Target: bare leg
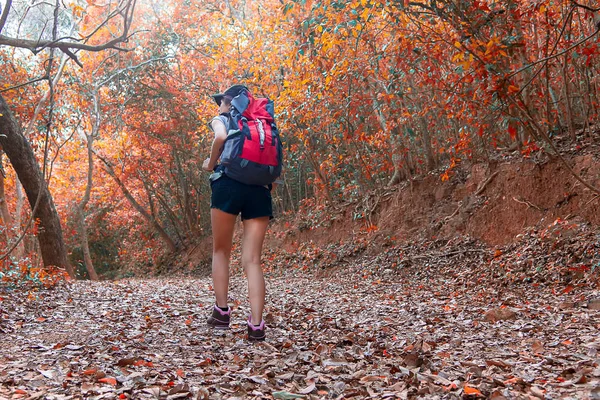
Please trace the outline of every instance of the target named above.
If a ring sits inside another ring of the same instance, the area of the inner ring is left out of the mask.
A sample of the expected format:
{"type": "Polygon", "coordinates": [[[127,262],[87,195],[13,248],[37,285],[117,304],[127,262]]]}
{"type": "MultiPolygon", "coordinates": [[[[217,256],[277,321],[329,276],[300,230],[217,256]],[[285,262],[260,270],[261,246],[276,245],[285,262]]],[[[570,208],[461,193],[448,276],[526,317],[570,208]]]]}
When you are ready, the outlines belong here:
{"type": "Polygon", "coordinates": [[[237,216],[225,212],[218,209],[211,208],[211,220],[213,239],[212,277],[217,306],[225,308],[228,306],[227,302],[228,296],[229,274],[230,255],[231,251],[233,235],[237,216]]]}
{"type": "Polygon", "coordinates": [[[248,293],[251,310],[251,324],[258,325],[261,323],[265,299],[265,283],[261,263],[261,255],[264,239],[269,223],[269,217],[262,217],[243,221],[244,229],[242,247],[242,265],[246,273],[248,281],[248,293]]]}

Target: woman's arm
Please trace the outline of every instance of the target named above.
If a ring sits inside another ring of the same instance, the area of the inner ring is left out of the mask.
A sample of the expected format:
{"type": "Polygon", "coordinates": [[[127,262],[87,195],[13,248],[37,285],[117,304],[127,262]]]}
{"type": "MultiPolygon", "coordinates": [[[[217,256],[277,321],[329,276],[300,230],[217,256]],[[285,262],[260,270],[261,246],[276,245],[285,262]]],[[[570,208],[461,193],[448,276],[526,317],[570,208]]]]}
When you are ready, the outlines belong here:
{"type": "Polygon", "coordinates": [[[223,145],[227,137],[227,133],[225,124],[219,118],[215,118],[211,124],[212,128],[215,133],[215,137],[212,144],[211,149],[210,157],[205,160],[203,164],[203,169],[207,171],[213,171],[215,167],[223,149],[223,145]]]}

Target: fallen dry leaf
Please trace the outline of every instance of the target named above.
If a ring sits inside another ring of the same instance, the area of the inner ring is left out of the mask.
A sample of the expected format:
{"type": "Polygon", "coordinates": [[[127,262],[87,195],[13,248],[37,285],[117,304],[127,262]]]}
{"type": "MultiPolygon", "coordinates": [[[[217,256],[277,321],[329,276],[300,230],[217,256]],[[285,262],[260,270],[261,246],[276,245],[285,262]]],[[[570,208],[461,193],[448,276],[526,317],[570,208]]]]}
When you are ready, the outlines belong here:
{"type": "Polygon", "coordinates": [[[482,396],[482,394],[479,389],[472,387],[468,385],[465,385],[463,388],[464,393],[467,395],[474,396],[482,396]]]}
{"type": "Polygon", "coordinates": [[[314,382],[310,384],[310,385],[303,389],[298,392],[301,394],[308,394],[312,392],[316,389],[316,386],[314,382]]]}
{"type": "Polygon", "coordinates": [[[117,381],[115,378],[111,377],[106,377],[98,379],[98,382],[105,383],[115,386],[117,385],[117,381]]]}
{"type": "MultiPolygon", "coordinates": [[[[230,295],[234,308],[232,330],[217,333],[203,325],[213,301],[209,278],[134,280],[72,283],[66,288],[40,292],[34,300],[18,292],[3,293],[0,315],[0,398],[12,398],[15,389],[27,391],[29,397],[38,392],[60,397],[153,398],[292,398],[430,398],[487,397],[496,399],[537,397],[539,387],[547,398],[581,398],[590,394],[586,387],[600,378],[595,362],[600,346],[596,311],[585,306],[598,295],[594,288],[572,283],[577,289],[565,294],[554,276],[538,286],[511,277],[520,258],[532,260],[527,241],[520,247],[503,248],[502,254],[494,259],[492,251],[471,239],[452,242],[423,241],[391,248],[380,255],[359,254],[344,259],[357,244],[340,245],[325,249],[302,244],[305,254],[337,254],[346,261],[343,273],[327,275],[316,260],[307,270],[284,268],[289,262],[275,258],[270,262],[281,263],[281,273],[267,272],[269,289],[265,312],[268,325],[266,343],[247,344],[245,322],[248,312],[246,281],[241,274],[232,273],[230,295]],[[495,324],[481,322],[483,315],[493,309],[495,324]],[[509,319],[497,320],[506,310],[516,312],[509,319]],[[568,301],[577,304],[563,311],[558,305],[568,301]],[[41,312],[46,318],[43,324],[34,322],[41,312]],[[42,376],[37,370],[45,371],[52,379],[42,376]]],[[[559,256],[544,249],[543,260],[559,256]]]]}
{"type": "Polygon", "coordinates": [[[518,318],[516,312],[507,308],[497,308],[489,311],[485,313],[484,320],[488,322],[504,321],[509,320],[514,320],[518,318]]]}

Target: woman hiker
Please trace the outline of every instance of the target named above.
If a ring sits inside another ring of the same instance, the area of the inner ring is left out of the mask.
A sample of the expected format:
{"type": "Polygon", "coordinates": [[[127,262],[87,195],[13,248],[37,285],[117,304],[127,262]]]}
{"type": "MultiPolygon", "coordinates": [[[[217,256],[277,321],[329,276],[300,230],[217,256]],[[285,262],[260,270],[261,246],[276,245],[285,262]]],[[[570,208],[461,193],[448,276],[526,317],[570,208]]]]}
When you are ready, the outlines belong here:
{"type": "Polygon", "coordinates": [[[228,306],[229,265],[235,224],[237,215],[241,214],[243,225],[243,233],[241,262],[248,281],[248,293],[251,311],[248,321],[248,341],[260,341],[265,339],[265,324],[263,318],[265,298],[265,283],[261,263],[261,255],[263,243],[269,222],[272,217],[272,199],[269,187],[244,184],[228,177],[218,163],[228,133],[232,98],[236,97],[242,90],[248,90],[244,85],[233,85],[223,93],[212,96],[219,107],[219,115],[211,120],[209,125],[215,135],[210,155],[203,163],[203,170],[213,172],[210,178],[211,184],[211,220],[213,240],[212,276],[216,302],[207,322],[209,326],[219,329],[229,329],[232,308],[228,306]]]}

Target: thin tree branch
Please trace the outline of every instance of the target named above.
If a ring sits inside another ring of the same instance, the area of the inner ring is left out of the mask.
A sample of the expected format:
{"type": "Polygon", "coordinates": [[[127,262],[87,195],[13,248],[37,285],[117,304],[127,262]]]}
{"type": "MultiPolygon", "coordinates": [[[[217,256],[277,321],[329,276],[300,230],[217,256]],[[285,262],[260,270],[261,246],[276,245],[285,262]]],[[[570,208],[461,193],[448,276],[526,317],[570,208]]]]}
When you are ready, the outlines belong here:
{"type": "Polygon", "coordinates": [[[600,11],[600,8],[594,8],[575,2],[577,1],[572,1],[572,3],[573,5],[584,9],[592,12],[596,12],[600,11]]]}
{"type": "MultiPolygon", "coordinates": [[[[23,134],[27,139],[33,130],[35,124],[39,115],[41,114],[42,108],[46,106],[46,103],[51,96],[51,91],[57,86],[59,81],[62,76],[66,64],[68,60],[64,55],[54,78],[50,80],[50,76],[46,75],[44,78],[53,84],[40,100],[34,111],[32,118],[24,129],[23,134]]],[[[50,69],[47,69],[47,74],[50,74],[50,69]]],[[[49,63],[50,65],[53,59],[52,57],[49,63]]]]}
{"type": "Polygon", "coordinates": [[[95,29],[82,39],[84,42],[88,40],[93,36],[100,30],[102,26],[106,25],[111,19],[118,15],[122,15],[123,13],[123,9],[127,8],[122,6],[123,0],[117,6],[115,10],[110,13],[107,16],[103,22],[98,25],[95,29]]]}
{"type": "Polygon", "coordinates": [[[66,49],[76,49],[97,52],[109,49],[115,49],[121,51],[130,51],[134,49],[123,48],[116,46],[127,38],[126,34],[100,45],[89,45],[82,43],[59,41],[42,41],[22,39],[18,39],[0,35],[0,45],[5,45],[15,47],[28,49],[35,53],[37,53],[43,49],[48,48],[57,48],[64,51],[66,49]]]}
{"type": "Polygon", "coordinates": [[[119,4],[118,9],[109,15],[108,19],[103,22],[99,27],[83,40],[89,39],[100,27],[106,24],[109,20],[120,14],[123,18],[123,30],[120,36],[103,44],[97,45],[90,45],[86,43],[82,43],[66,38],[47,40],[33,40],[16,38],[0,35],[0,46],[5,45],[20,48],[29,49],[35,54],[47,48],[54,48],[59,49],[77,62],[81,67],[81,64],[73,53],[73,49],[97,52],[109,49],[115,49],[121,51],[131,51],[131,49],[120,47],[119,44],[127,42],[130,37],[129,32],[133,18],[133,14],[137,0],[126,0],[125,6],[121,6],[123,2],[119,4]]]}
{"type": "MultiPolygon", "coordinates": [[[[517,95],[520,95],[537,77],[543,70],[547,67],[548,63],[552,56],[548,56],[545,60],[537,60],[541,62],[544,62],[544,66],[540,67],[531,77],[520,89],[517,95]]],[[[555,43],[550,52],[552,54],[556,49],[559,43],[574,12],[575,7],[571,7],[571,8],[566,18],[555,43]]],[[[529,68],[535,64],[531,64],[528,68],[529,68]]],[[[515,75],[509,75],[510,77],[515,75]]]]}
{"type": "Polygon", "coordinates": [[[75,54],[68,49],[62,49],[63,52],[70,58],[81,68],[83,68],[83,65],[79,60],[75,54]]]}
{"type": "Polygon", "coordinates": [[[0,93],[6,92],[8,91],[15,90],[28,85],[41,81],[45,80],[48,78],[46,76],[42,76],[42,77],[37,78],[21,84],[7,88],[0,90],[0,93]]]}
{"type": "Polygon", "coordinates": [[[507,79],[524,71],[536,65],[550,60],[558,57],[570,51],[576,47],[580,45],[589,40],[595,36],[600,32],[600,28],[597,28],[592,34],[582,39],[564,50],[560,52],[544,58],[536,61],[508,75],[504,78],[507,79]]]}
{"type": "Polygon", "coordinates": [[[12,0],[7,0],[7,2],[3,11],[0,17],[0,34],[2,31],[3,27],[4,27],[8,17],[8,13],[9,14],[12,2],[12,0]]]}
{"type": "Polygon", "coordinates": [[[76,126],[73,129],[71,133],[62,143],[58,143],[58,141],[54,140],[54,142],[57,148],[53,158],[52,159],[50,163],[49,174],[49,176],[52,176],[53,168],[55,162],[58,158],[62,149],[71,139],[77,131],[79,128],[81,124],[82,118],[80,117],[78,121],[76,126]]]}
{"type": "Polygon", "coordinates": [[[133,71],[146,65],[155,62],[160,61],[164,61],[169,59],[176,58],[173,56],[163,56],[165,57],[153,58],[145,61],[133,66],[126,67],[122,69],[117,71],[109,76],[105,79],[94,85],[98,88],[103,86],[118,76],[124,73],[129,71],[133,71]]]}

